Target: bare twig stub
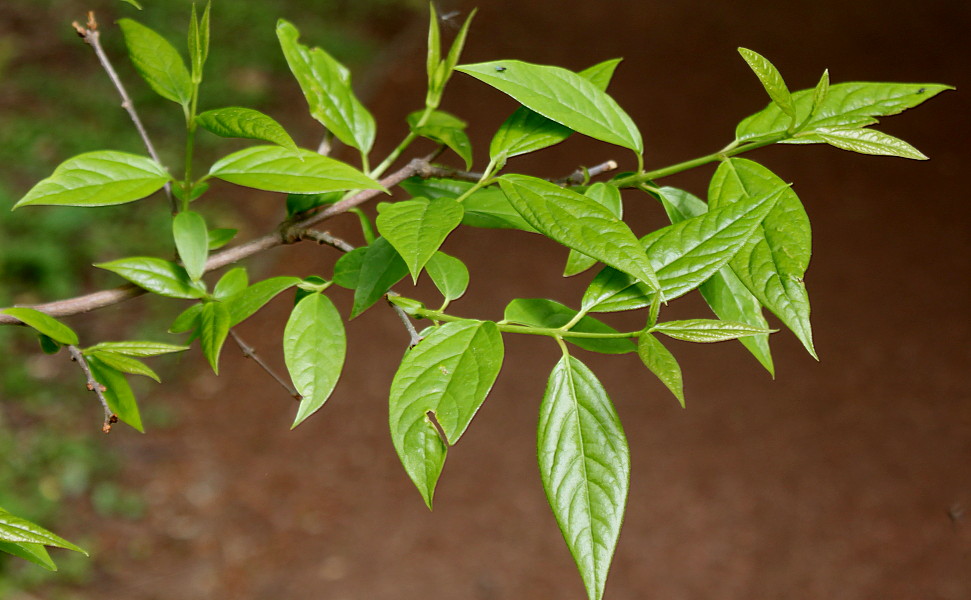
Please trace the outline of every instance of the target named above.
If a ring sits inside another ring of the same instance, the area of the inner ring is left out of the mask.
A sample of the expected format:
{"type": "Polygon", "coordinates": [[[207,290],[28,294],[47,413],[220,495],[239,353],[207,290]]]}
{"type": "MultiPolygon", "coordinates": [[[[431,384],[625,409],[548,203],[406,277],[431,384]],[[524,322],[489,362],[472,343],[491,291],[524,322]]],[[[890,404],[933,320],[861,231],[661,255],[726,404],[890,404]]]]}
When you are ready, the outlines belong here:
{"type": "Polygon", "coordinates": [[[110,408],[104,393],[107,389],[105,386],[96,380],[83,354],[80,349],[73,345],[68,345],[67,348],[71,356],[72,361],[77,363],[86,377],[86,385],[87,389],[95,393],[102,406],[104,413],[104,419],[102,430],[105,434],[110,433],[112,425],[118,421],[117,417],[110,408]]]}
{"type": "Polygon", "coordinates": [[[289,395],[298,401],[303,397],[283,378],[258,355],[254,349],[250,346],[232,329],[229,330],[230,335],[242,352],[243,356],[253,360],[267,373],[288,392],[289,395]]]}

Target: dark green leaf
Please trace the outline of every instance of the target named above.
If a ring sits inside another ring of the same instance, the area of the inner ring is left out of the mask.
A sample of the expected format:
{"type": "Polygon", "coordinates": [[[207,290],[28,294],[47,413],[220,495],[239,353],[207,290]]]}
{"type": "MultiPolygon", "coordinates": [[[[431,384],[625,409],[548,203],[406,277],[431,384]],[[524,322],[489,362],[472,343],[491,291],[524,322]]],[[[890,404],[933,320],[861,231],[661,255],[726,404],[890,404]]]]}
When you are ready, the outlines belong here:
{"type": "Polygon", "coordinates": [[[217,161],[210,169],[210,175],[242,186],[269,191],[290,193],[309,194],[358,189],[373,189],[387,191],[377,182],[349,165],[307,150],[299,149],[295,152],[279,146],[255,146],[236,152],[217,161]]]}
{"type": "Polygon", "coordinates": [[[322,407],[331,394],[339,379],[344,362],[346,349],[346,340],[344,328],[340,315],[330,299],[324,295],[314,292],[298,302],[291,314],[284,331],[283,344],[286,365],[296,389],[302,397],[292,429],[322,407]]]}
{"type": "Polygon", "coordinates": [[[51,176],[37,183],[13,208],[30,205],[102,206],[122,204],[145,198],[162,188],[171,178],[163,167],[150,158],[116,151],[96,151],[75,156],[60,164],[51,176]]]}
{"type": "Polygon", "coordinates": [[[469,272],[463,261],[438,250],[429,260],[424,268],[437,288],[442,294],[446,301],[452,301],[464,295],[469,283],[469,272]]]}
{"type": "Polygon", "coordinates": [[[105,388],[103,393],[111,411],[123,422],[129,425],[138,431],[144,433],[140,412],[133,391],[122,373],[108,366],[95,357],[88,357],[87,361],[95,380],[105,388]]]}
{"type": "Polygon", "coordinates": [[[97,350],[93,351],[89,349],[84,352],[89,357],[94,357],[106,366],[119,372],[149,377],[157,382],[161,381],[157,373],[141,361],[128,355],[123,354],[110,351],[97,350]]]}
{"type": "Polygon", "coordinates": [[[357,289],[361,267],[363,264],[365,255],[368,251],[368,247],[358,247],[340,257],[334,266],[333,277],[333,283],[341,287],[352,290],[357,289]]]}
{"type": "Polygon", "coordinates": [[[205,292],[192,285],[184,268],[172,262],[152,257],[132,257],[94,265],[94,266],[111,271],[144,289],[163,296],[176,298],[195,299],[205,297],[205,292]]]}
{"type": "Polygon", "coordinates": [[[296,277],[283,276],[271,278],[257,282],[228,298],[222,302],[230,313],[230,327],[235,326],[251,316],[277,295],[285,290],[298,284],[301,280],[296,277]]]}
{"type": "MultiPolygon", "coordinates": [[[[291,23],[281,19],[276,28],[278,38],[291,71],[294,75],[309,105],[311,115],[342,142],[367,154],[373,145],[376,129],[374,118],[352,92],[350,72],[345,67],[320,48],[310,48],[298,42],[299,32],[291,23]]],[[[357,188],[370,189],[371,185],[362,185],[357,188]]]]}
{"type": "MultiPolygon", "coordinates": [[[[492,186],[475,191],[462,202],[465,212],[462,222],[463,225],[482,228],[512,228],[537,233],[511,205],[503,192],[497,188],[492,186]]],[[[423,179],[415,177],[404,181],[399,185],[414,197],[425,197],[432,199],[445,197],[455,199],[473,187],[473,183],[448,179],[423,179]]]]}
{"type": "Polygon", "coordinates": [[[449,234],[460,224],[464,212],[461,204],[452,199],[442,198],[430,201],[423,197],[381,206],[376,223],[379,232],[395,249],[408,266],[414,282],[418,277],[425,264],[439,248],[449,234]]]}
{"type": "MultiPolygon", "coordinates": [[[[601,183],[596,183],[585,190],[584,195],[605,207],[618,219],[622,219],[623,209],[621,194],[617,187],[601,183]]],[[[570,276],[581,273],[596,264],[596,259],[574,250],[570,250],[563,275],[570,276]]]]}
{"type": "Polygon", "coordinates": [[[173,218],[173,235],[178,254],[182,261],[186,272],[193,281],[199,280],[205,271],[205,267],[208,256],[209,237],[205,219],[199,214],[192,211],[182,211],[173,218]]]}
{"type": "Polygon", "coordinates": [[[24,543],[30,543],[63,548],[81,553],[87,556],[86,551],[36,524],[12,514],[0,507],[0,540],[19,544],[24,543]]]}
{"type": "Polygon", "coordinates": [[[60,344],[51,338],[43,334],[39,334],[39,344],[43,353],[45,354],[52,355],[58,353],[61,348],[61,344],[60,344]]]}
{"type": "Polygon", "coordinates": [[[389,404],[391,434],[394,445],[406,471],[419,490],[427,506],[431,508],[436,484],[446,457],[446,443],[453,445],[459,440],[489,392],[501,368],[503,357],[502,336],[493,322],[458,321],[445,324],[435,329],[405,355],[391,385],[389,404]],[[428,414],[434,416],[444,436],[444,442],[428,414]]]}
{"type": "Polygon", "coordinates": [[[584,77],[568,70],[557,67],[532,64],[514,60],[498,61],[466,65],[455,68],[511,96],[528,108],[575,131],[603,141],[631,149],[639,155],[643,153],[643,144],[640,132],[630,118],[613,99],[584,77]]]}
{"type": "Polygon", "coordinates": [[[149,28],[131,19],[124,18],[117,21],[122,31],[134,67],[154,91],[164,98],[188,107],[192,98],[193,88],[192,80],[181,55],[167,40],[149,28]]]}
{"type": "MultiPolygon", "coordinates": [[[[543,328],[558,329],[570,322],[578,312],[554,300],[538,299],[514,299],[505,307],[504,321],[543,328]]],[[[612,354],[621,354],[636,351],[635,345],[628,338],[604,338],[564,337],[565,340],[589,351],[612,354]]],[[[592,317],[586,316],[570,328],[571,332],[609,334],[618,334],[617,330],[592,317]]]]}
{"type": "Polygon", "coordinates": [[[677,398],[683,408],[685,405],[682,372],[676,359],[666,347],[650,333],[646,331],[639,336],[637,348],[638,354],[645,365],[677,398]]]}
{"type": "Polygon", "coordinates": [[[280,124],[271,117],[259,111],[251,109],[238,107],[228,107],[203,112],[196,117],[196,122],[201,126],[211,132],[222,137],[252,139],[269,142],[288,149],[296,153],[298,149],[292,138],[280,124]]]}
{"type": "Polygon", "coordinates": [[[245,267],[236,267],[226,272],[218,281],[214,289],[213,295],[218,300],[225,300],[232,296],[241,292],[248,287],[248,275],[245,267]]]}
{"type": "Polygon", "coordinates": [[[594,258],[606,264],[631,275],[654,289],[659,289],[660,285],[650,261],[637,239],[626,224],[611,213],[608,209],[585,196],[543,180],[523,175],[505,175],[500,178],[500,184],[509,201],[528,223],[551,239],[594,258]]]}
{"type": "Polygon", "coordinates": [[[896,137],[871,129],[838,129],[818,128],[814,131],[821,139],[830,145],[838,148],[863,154],[893,156],[919,160],[927,160],[927,156],[908,143],[896,137]]]}
{"type": "Polygon", "coordinates": [[[231,315],[226,305],[220,302],[208,302],[204,304],[198,319],[200,340],[203,353],[210,364],[214,373],[218,375],[219,371],[218,363],[221,351],[231,326],[231,315]]]}
{"type": "Polygon", "coordinates": [[[59,343],[67,345],[75,345],[79,343],[78,336],[71,328],[52,317],[35,309],[24,307],[13,307],[0,311],[0,314],[6,314],[14,317],[40,333],[59,343]]]}
{"type": "Polygon", "coordinates": [[[379,237],[368,247],[361,263],[354,295],[351,318],[358,316],[384,296],[392,286],[406,276],[409,272],[408,266],[392,245],[384,237],[379,237]]]}
{"type": "Polygon", "coordinates": [[[287,212],[288,216],[293,216],[316,207],[336,202],[344,196],[345,192],[341,191],[318,194],[288,194],[287,199],[287,212]]]}
{"type": "Polygon", "coordinates": [[[777,68],[763,56],[756,52],[745,48],[737,48],[740,54],[759,79],[768,94],[774,103],[785,114],[790,117],[790,125],[795,122],[795,110],[790,92],[777,68]]]}
{"type": "Polygon", "coordinates": [[[618,416],[606,392],[594,374],[576,358],[565,355],[552,370],[541,407],[538,434],[538,456],[541,477],[546,494],[561,531],[580,572],[590,600],[602,599],[606,579],[621,527],[629,489],[630,457],[628,445],[618,416]]]}
{"type": "Polygon", "coordinates": [[[665,322],[656,324],[651,330],[679,340],[701,343],[709,343],[725,341],[749,335],[770,333],[774,330],[754,327],[748,324],[717,320],[699,319],[691,319],[665,322]]]}
{"type": "Polygon", "coordinates": [[[466,123],[460,119],[442,111],[432,111],[426,118],[423,124],[419,125],[421,116],[425,115],[424,111],[417,111],[407,116],[407,121],[412,131],[417,135],[428,138],[439,143],[444,144],[464,160],[466,170],[472,167],[472,147],[468,136],[464,131],[466,123]]]}

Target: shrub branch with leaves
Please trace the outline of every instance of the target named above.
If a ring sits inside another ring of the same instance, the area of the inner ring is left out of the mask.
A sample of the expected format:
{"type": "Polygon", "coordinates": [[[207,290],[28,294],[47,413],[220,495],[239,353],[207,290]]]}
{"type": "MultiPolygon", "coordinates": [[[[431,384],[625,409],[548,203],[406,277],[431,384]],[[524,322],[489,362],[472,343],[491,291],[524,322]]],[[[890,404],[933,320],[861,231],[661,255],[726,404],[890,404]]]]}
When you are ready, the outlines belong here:
{"type": "MultiPolygon", "coordinates": [[[[772,144],[825,144],[860,153],[926,159],[914,146],[871,128],[879,117],[897,114],[949,89],[946,85],[855,82],[830,85],[828,70],[813,89],[790,93],[779,71],[765,57],[743,47],[739,51],[769,95],[770,105],[738,123],[734,139],[720,151],[668,167],[644,170],[644,141],[635,123],[606,91],[620,60],[607,60],[580,72],[513,60],[458,65],[473,14],[468,17],[444,56],[434,7],[429,21],[426,106],[408,116],[409,135],[373,168],[371,155],[377,132],[376,121],[352,91],[350,72],[324,50],[303,45],[297,27],[281,19],[276,30],[283,54],[325,136],[317,152],[300,148],[277,120],[255,110],[236,106],[198,111],[209,40],[210,8],[191,12],[188,39],[189,64],[168,40],[134,20],[117,22],[137,72],[157,94],[181,106],[185,121],[185,154],[180,177],[162,163],[101,43],[95,16],[74,27],[95,52],[144,142],[148,157],[102,149],[70,158],[27,192],[13,208],[41,205],[92,207],[135,202],[162,191],[170,200],[176,261],[155,257],[130,257],[94,265],[125,278],[129,284],[70,299],[2,310],[0,324],[24,324],[38,333],[44,353],[65,348],[104,409],[104,432],[119,420],[141,431],[141,416],[126,375],[158,376],[141,359],[184,350],[195,340],[217,375],[222,348],[230,338],[298,400],[294,428],[321,408],[335,389],[345,361],[344,319],[326,293],[332,285],[353,290],[352,319],[386,298],[412,339],[390,386],[389,409],[390,434],[403,466],[429,508],[449,448],[461,439],[500,373],[508,334],[545,335],[562,350],[540,404],[537,446],[541,478],[552,509],[591,599],[601,599],[623,518],[629,488],[630,454],[622,425],[602,383],[572,352],[573,347],[606,354],[636,353],[683,406],[682,372],[662,337],[704,343],[738,339],[771,374],[773,370],[766,308],[815,356],[805,275],[811,255],[810,221],[793,187],[764,166],[738,155],[772,144]],[[449,309],[466,291],[470,274],[461,259],[438,250],[449,234],[459,226],[515,229],[544,236],[571,249],[563,271],[569,277],[601,265],[575,308],[544,298],[511,299],[499,321],[460,316],[449,309]],[[186,342],[120,341],[82,345],[74,331],[56,319],[115,304],[145,292],[194,302],[169,327],[173,334],[189,334],[186,342]],[[287,218],[263,236],[233,246],[235,231],[212,226],[196,207],[213,179],[285,195],[287,218]],[[485,169],[472,173],[473,151],[462,119],[438,110],[448,80],[457,72],[474,78],[521,103],[493,136],[485,169]],[[634,153],[637,170],[603,179],[619,165],[612,159],[554,180],[504,170],[508,159],[555,145],[576,132],[634,153]],[[251,283],[245,266],[233,267],[212,283],[205,275],[274,247],[310,240],[342,252],[329,277],[275,277],[251,283]],[[233,328],[289,289],[296,298],[281,341],[289,379],[273,372],[233,328]],[[630,190],[661,206],[672,224],[638,238],[624,220],[621,190],[630,190]],[[217,135],[263,142],[218,159],[200,176],[193,157],[195,134],[200,127],[217,135]],[[717,317],[661,321],[664,305],[697,289],[717,317]],[[673,174],[716,163],[705,200],[657,181],[673,174]],[[354,211],[362,223],[360,248],[316,228],[331,217],[354,211]],[[409,276],[415,283],[424,271],[442,295],[441,305],[432,307],[391,288],[409,276]],[[621,332],[591,314],[643,310],[643,328],[621,332]],[[418,137],[434,140],[440,149],[390,172],[418,137]],[[398,187],[408,198],[378,204],[375,223],[358,207],[398,187]],[[338,142],[359,152],[358,168],[326,155],[338,142]],[[464,171],[432,162],[447,149],[464,161],[464,171]]],[[[0,509],[0,549],[52,569],[46,546],[82,550],[46,530],[0,509]]]]}

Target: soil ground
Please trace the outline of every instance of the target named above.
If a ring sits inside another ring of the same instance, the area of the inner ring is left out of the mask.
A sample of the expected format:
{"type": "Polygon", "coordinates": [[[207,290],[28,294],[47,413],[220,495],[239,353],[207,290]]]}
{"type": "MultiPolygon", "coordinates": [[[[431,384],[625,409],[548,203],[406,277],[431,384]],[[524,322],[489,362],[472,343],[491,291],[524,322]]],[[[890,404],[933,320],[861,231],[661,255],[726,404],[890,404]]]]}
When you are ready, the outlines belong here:
{"type": "MultiPolygon", "coordinates": [[[[966,183],[971,5],[961,0],[914,3],[858,0],[812,2],[496,2],[481,2],[465,60],[515,58],[579,69],[612,56],[626,57],[610,89],[644,131],[650,166],[666,164],[714,151],[730,140],[736,120],[766,104],[761,88],[734,51],[739,44],[760,51],[779,65],[793,89],[813,86],[825,66],[836,80],[938,81],[963,87],[883,126],[933,157],[926,163],[858,156],[828,148],[779,148],[754,155],[794,184],[814,222],[814,258],[808,277],[820,363],[810,359],[788,332],[773,336],[778,378],[774,382],[739,345],[673,346],[685,372],[688,408],[684,411],[633,357],[583,356],[612,393],[629,437],[634,464],[628,513],[607,587],[607,598],[717,599],[971,599],[971,518],[959,518],[971,505],[971,326],[967,317],[971,275],[971,215],[966,183]]],[[[179,414],[179,426],[141,436],[119,432],[108,439],[126,455],[126,482],[143,490],[149,509],[143,521],[78,525],[107,532],[86,597],[105,600],[510,598],[581,598],[582,586],[544,499],[535,464],[536,411],[557,349],[543,340],[510,339],[501,379],[461,443],[452,450],[430,514],[401,469],[387,433],[386,392],[407,338],[393,313],[377,309],[349,323],[349,364],[335,395],[318,415],[291,433],[288,397],[264,374],[227,348],[218,380],[200,370],[180,390],[162,388],[149,402],[170,403],[179,414]]],[[[462,313],[494,318],[508,299],[543,295],[574,305],[587,279],[563,280],[556,271],[566,252],[546,241],[515,232],[463,231],[449,239],[446,249],[469,262],[474,280],[468,297],[453,306],[462,313]]],[[[371,102],[388,141],[400,135],[399,118],[422,102],[423,53],[419,43],[399,50],[388,81],[371,102]]],[[[482,85],[456,76],[444,108],[471,120],[477,154],[483,157],[490,135],[514,105],[482,85]]],[[[615,148],[573,139],[544,155],[511,166],[539,174],[558,175],[578,165],[628,157],[615,148]]],[[[278,300],[239,331],[277,366],[287,301],[278,300]]],[[[274,270],[293,274],[328,273],[334,256],[314,247],[276,251],[274,270]]],[[[663,223],[658,208],[629,200],[626,208],[639,232],[663,223]]],[[[671,181],[703,195],[709,172],[671,181]]],[[[698,304],[678,302],[665,315],[706,315],[698,304]]],[[[341,220],[332,230],[351,236],[353,222],[341,220]]]]}

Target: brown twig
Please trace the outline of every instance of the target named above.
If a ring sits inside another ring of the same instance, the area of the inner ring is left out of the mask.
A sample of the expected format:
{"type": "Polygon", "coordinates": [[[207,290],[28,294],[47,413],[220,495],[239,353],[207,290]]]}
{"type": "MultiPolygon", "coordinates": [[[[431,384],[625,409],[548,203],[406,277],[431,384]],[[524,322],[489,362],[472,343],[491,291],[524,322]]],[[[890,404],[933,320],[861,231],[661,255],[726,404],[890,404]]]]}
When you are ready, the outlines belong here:
{"type": "Polygon", "coordinates": [[[291,397],[298,401],[302,400],[302,395],[297,392],[289,383],[278,374],[256,353],[254,349],[250,346],[232,329],[229,330],[230,335],[242,352],[243,356],[253,360],[278,383],[286,390],[291,397]]]}
{"type": "Polygon", "coordinates": [[[110,433],[113,424],[118,421],[117,416],[112,412],[104,395],[107,388],[96,380],[87,362],[79,348],[73,345],[66,345],[72,360],[78,364],[85,376],[87,381],[86,385],[87,389],[95,393],[104,411],[104,420],[102,430],[105,434],[110,433]]]}
{"type": "Polygon", "coordinates": [[[556,183],[567,185],[581,185],[586,183],[592,178],[607,172],[612,171],[618,168],[618,164],[614,160],[609,160],[589,168],[581,167],[569,175],[565,177],[555,180],[556,183]]]}
{"type": "MultiPolygon", "coordinates": [[[[388,303],[395,311],[404,325],[408,332],[410,337],[410,342],[409,347],[415,347],[422,339],[410,319],[407,313],[399,306],[389,301],[388,303]]],[[[389,292],[388,295],[394,294],[394,292],[389,292]]]]}
{"type": "MultiPolygon", "coordinates": [[[[121,80],[111,63],[100,42],[100,31],[93,11],[89,11],[87,22],[85,26],[76,21],[72,23],[79,36],[93,49],[100,63],[122,99],[122,108],[127,112],[152,159],[161,165],[161,161],[147,132],[135,109],[134,105],[121,80]]],[[[173,215],[179,209],[172,193],[171,184],[167,182],[164,187],[165,193],[169,201],[173,215]]]]}
{"type": "Polygon", "coordinates": [[[335,248],[343,252],[351,252],[355,247],[343,240],[334,236],[327,232],[311,229],[306,229],[299,233],[300,239],[313,241],[321,245],[327,245],[335,248]]]}

